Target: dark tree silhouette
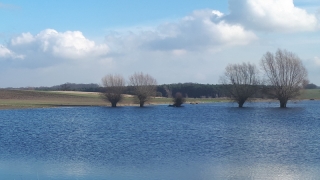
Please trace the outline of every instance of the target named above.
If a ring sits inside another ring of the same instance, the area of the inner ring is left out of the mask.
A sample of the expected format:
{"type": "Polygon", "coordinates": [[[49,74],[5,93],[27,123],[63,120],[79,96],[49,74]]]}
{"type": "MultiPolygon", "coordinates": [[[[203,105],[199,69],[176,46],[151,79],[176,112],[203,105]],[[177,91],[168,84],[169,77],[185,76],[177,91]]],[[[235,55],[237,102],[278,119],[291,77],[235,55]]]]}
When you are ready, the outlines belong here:
{"type": "Polygon", "coordinates": [[[174,104],[172,105],[176,107],[181,107],[182,104],[185,103],[186,100],[185,99],[182,94],[183,93],[177,92],[174,97],[173,100],[174,104]]]}
{"type": "Polygon", "coordinates": [[[147,102],[151,96],[155,96],[156,95],[157,83],[156,79],[155,79],[151,76],[148,74],[143,74],[142,72],[140,73],[134,73],[131,77],[130,75],[129,82],[130,86],[132,86],[135,94],[138,100],[140,107],[143,107],[145,102],[147,102]]]}
{"type": "Polygon", "coordinates": [[[262,57],[261,64],[262,68],[265,73],[269,87],[270,87],[269,94],[276,98],[280,101],[280,108],[286,108],[288,100],[296,97],[300,95],[301,91],[306,84],[304,83],[308,82],[307,77],[307,71],[299,57],[293,53],[285,50],[278,49],[275,54],[268,52],[262,57]]]}
{"type": "Polygon", "coordinates": [[[313,84],[312,82],[311,84],[308,84],[303,88],[308,89],[317,89],[317,85],[313,84]]]}
{"type": "Polygon", "coordinates": [[[261,83],[259,76],[259,72],[255,65],[248,63],[243,63],[241,64],[231,64],[226,67],[225,71],[224,76],[221,77],[220,80],[223,85],[223,89],[229,94],[231,99],[238,103],[239,107],[243,107],[244,103],[246,102],[248,98],[252,97],[259,89],[259,86],[261,83]]]}
{"type": "Polygon", "coordinates": [[[122,93],[124,92],[125,88],[125,79],[120,75],[115,75],[109,74],[102,78],[102,83],[105,88],[105,91],[104,91],[102,96],[103,98],[111,103],[112,107],[116,107],[117,103],[122,100],[122,93]]]}

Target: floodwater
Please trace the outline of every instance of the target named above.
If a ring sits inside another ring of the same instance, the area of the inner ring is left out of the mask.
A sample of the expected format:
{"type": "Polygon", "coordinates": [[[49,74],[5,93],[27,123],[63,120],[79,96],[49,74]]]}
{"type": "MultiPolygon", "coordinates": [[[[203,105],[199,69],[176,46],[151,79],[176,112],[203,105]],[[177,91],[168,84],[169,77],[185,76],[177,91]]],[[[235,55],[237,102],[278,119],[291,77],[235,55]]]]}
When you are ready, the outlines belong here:
{"type": "Polygon", "coordinates": [[[287,109],[278,109],[278,103],[248,103],[246,108],[238,109],[235,104],[225,103],[190,105],[180,108],[174,108],[163,105],[151,106],[145,108],[131,107],[110,108],[104,107],[79,107],[17,110],[0,110],[0,179],[19,180],[130,180],[207,180],[230,179],[234,180],[251,179],[318,179],[320,175],[320,101],[301,101],[296,103],[290,103],[287,109]]]}

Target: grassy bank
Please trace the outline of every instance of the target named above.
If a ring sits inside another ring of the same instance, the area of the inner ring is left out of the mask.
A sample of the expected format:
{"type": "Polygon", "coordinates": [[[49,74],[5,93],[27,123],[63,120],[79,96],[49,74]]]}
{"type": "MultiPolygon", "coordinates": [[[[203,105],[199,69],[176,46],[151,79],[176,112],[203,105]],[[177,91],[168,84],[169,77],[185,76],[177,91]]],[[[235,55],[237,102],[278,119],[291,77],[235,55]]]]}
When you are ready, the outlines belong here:
{"type": "MultiPolygon", "coordinates": [[[[64,91],[49,91],[15,90],[0,90],[0,109],[12,109],[35,108],[53,107],[66,106],[110,106],[110,104],[102,99],[99,93],[84,92],[64,91]]],[[[172,98],[153,98],[145,105],[162,104],[172,104],[172,98]]],[[[195,103],[218,102],[223,100],[221,99],[208,99],[190,98],[186,100],[189,103],[195,103]]],[[[122,101],[117,106],[134,106],[134,97],[126,95],[122,101]]]]}
{"type": "Polygon", "coordinates": [[[100,99],[98,95],[71,94],[56,92],[33,91],[15,90],[0,90],[0,108],[4,109],[21,108],[36,108],[45,107],[68,106],[91,106],[104,105],[104,102],[100,99]]]}
{"type": "Polygon", "coordinates": [[[301,96],[298,98],[303,99],[318,99],[319,101],[320,97],[320,89],[306,89],[308,90],[303,90],[301,96]]]}
{"type": "MultiPolygon", "coordinates": [[[[67,106],[110,106],[110,104],[102,99],[99,93],[85,92],[63,91],[38,91],[16,90],[0,90],[0,109],[11,109],[34,108],[52,107],[67,106]]],[[[228,99],[218,98],[188,98],[186,103],[198,103],[221,102],[226,102],[228,99]]],[[[315,89],[311,90],[304,90],[301,96],[297,99],[320,99],[320,89],[315,89]]],[[[162,104],[172,104],[172,98],[153,98],[145,105],[162,104]]],[[[121,106],[135,106],[134,101],[134,97],[126,95],[122,102],[117,105],[121,106]]]]}

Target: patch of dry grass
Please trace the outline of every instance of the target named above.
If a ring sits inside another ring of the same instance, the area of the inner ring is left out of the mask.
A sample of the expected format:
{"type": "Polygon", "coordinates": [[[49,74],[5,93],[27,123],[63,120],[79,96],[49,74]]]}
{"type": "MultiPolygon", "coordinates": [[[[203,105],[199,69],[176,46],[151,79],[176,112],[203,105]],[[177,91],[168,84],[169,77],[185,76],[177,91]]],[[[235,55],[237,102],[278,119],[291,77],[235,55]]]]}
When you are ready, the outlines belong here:
{"type": "Polygon", "coordinates": [[[320,89],[305,89],[307,90],[303,90],[299,98],[302,99],[320,99],[320,89]]]}
{"type": "MultiPolygon", "coordinates": [[[[0,92],[0,109],[10,109],[33,108],[55,107],[64,106],[110,106],[109,102],[104,101],[99,93],[86,92],[64,91],[44,91],[22,90],[6,90],[2,89],[0,92]]],[[[188,98],[186,103],[200,103],[217,102],[226,101],[223,99],[215,99],[207,98],[209,99],[192,98],[188,98]]],[[[159,104],[172,104],[172,98],[151,98],[149,102],[146,103],[146,105],[159,104]]],[[[135,106],[134,101],[134,97],[131,95],[124,95],[124,99],[117,105],[120,106],[135,106]]]]}
{"type": "MultiPolygon", "coordinates": [[[[64,106],[110,106],[110,103],[102,99],[100,93],[86,92],[64,91],[44,91],[22,90],[6,90],[2,89],[0,92],[0,109],[10,109],[33,108],[55,107],[64,106]]],[[[198,103],[227,102],[231,100],[225,98],[186,98],[186,104],[193,103],[195,104],[198,103]]],[[[314,89],[312,90],[306,90],[302,91],[302,95],[297,99],[320,99],[320,89],[314,89]]],[[[152,98],[144,105],[169,104],[173,104],[172,99],[170,98],[160,98],[152,98]]],[[[139,105],[134,103],[135,98],[131,95],[124,95],[123,100],[116,105],[121,106],[137,106],[139,105]]],[[[252,102],[263,101],[271,101],[264,99],[256,99],[252,102]]]]}
{"type": "Polygon", "coordinates": [[[74,93],[66,93],[54,92],[38,91],[16,90],[0,90],[0,108],[4,109],[21,108],[32,108],[45,107],[68,106],[101,106],[106,105],[104,101],[98,97],[100,95],[85,95],[74,93]]]}

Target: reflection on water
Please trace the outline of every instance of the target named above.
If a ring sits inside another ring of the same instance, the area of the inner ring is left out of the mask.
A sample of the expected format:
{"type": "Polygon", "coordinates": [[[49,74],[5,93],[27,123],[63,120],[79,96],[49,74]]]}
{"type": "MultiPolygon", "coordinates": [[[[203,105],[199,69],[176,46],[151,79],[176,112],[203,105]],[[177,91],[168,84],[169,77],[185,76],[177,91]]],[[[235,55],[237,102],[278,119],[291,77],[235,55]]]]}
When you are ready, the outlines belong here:
{"type": "Polygon", "coordinates": [[[318,179],[320,174],[319,169],[310,167],[304,167],[293,165],[268,164],[255,164],[251,166],[245,166],[240,164],[236,165],[232,164],[229,164],[224,166],[214,167],[209,168],[204,172],[205,176],[203,179],[252,179],[275,180],[286,180],[299,179],[297,180],[304,179],[318,179]]]}
{"type": "Polygon", "coordinates": [[[84,108],[63,108],[20,110],[5,110],[0,113],[0,179],[79,179],[83,180],[92,179],[136,180],[179,179],[187,180],[236,179],[317,179],[320,175],[320,122],[319,101],[302,101],[296,104],[291,104],[289,109],[279,109],[275,103],[251,103],[248,108],[240,109],[231,104],[224,103],[196,105],[187,105],[183,108],[169,108],[165,106],[153,106],[145,108],[125,107],[115,109],[111,108],[90,107],[84,108]]]}

